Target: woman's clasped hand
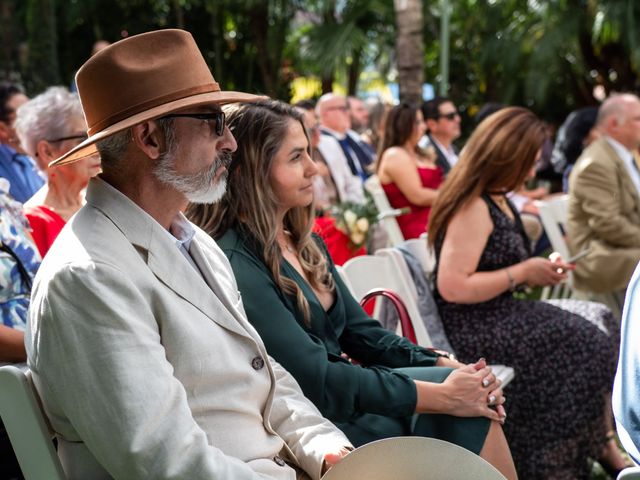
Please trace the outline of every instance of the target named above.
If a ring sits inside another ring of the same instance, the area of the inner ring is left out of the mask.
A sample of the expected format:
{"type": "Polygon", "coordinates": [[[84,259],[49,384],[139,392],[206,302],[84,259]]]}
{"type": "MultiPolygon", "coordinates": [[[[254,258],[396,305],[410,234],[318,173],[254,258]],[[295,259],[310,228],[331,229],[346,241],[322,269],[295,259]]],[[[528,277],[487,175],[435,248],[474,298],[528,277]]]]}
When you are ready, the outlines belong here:
{"type": "Polygon", "coordinates": [[[418,399],[416,411],[423,413],[444,413],[456,416],[465,417],[483,416],[503,424],[507,416],[503,406],[505,399],[501,386],[501,381],[494,375],[484,359],[480,359],[474,364],[462,365],[453,371],[442,384],[435,384],[427,382],[416,381],[418,392],[418,399]]]}

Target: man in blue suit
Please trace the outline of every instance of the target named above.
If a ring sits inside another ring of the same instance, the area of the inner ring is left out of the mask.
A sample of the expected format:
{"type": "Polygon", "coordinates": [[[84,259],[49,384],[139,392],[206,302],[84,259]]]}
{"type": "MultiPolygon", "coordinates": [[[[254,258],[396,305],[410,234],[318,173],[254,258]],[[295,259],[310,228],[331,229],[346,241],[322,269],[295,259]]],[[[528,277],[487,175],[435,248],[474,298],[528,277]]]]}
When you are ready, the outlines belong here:
{"type": "Polygon", "coordinates": [[[10,182],[10,195],[16,200],[22,203],[26,202],[32,195],[44,185],[45,181],[34,161],[20,148],[18,139],[13,125],[15,121],[18,107],[28,101],[28,98],[17,85],[6,83],[0,85],[0,177],[5,178],[10,182]]]}

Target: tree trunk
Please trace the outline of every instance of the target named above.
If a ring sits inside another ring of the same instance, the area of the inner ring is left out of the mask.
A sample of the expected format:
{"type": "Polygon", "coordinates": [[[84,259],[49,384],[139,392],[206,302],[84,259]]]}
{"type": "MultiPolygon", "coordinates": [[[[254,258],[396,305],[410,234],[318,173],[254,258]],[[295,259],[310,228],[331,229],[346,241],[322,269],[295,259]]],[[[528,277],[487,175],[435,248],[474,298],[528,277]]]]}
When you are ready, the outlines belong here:
{"type": "Polygon", "coordinates": [[[0,40],[2,47],[2,52],[0,55],[0,79],[9,79],[12,73],[17,70],[14,61],[14,25],[11,20],[13,7],[13,2],[5,1],[0,4],[0,40]]]}
{"type": "Polygon", "coordinates": [[[424,75],[424,47],[422,41],[423,17],[421,0],[394,0],[394,7],[396,15],[396,27],[397,31],[396,50],[399,90],[400,101],[418,103],[422,102],[422,87],[424,75]]]}
{"type": "Polygon", "coordinates": [[[183,10],[180,0],[174,0],[173,3],[174,10],[176,17],[176,28],[183,29],[185,29],[184,11],[183,10]]]}
{"type": "Polygon", "coordinates": [[[348,68],[348,75],[347,96],[357,96],[357,86],[361,68],[361,50],[357,50],[352,52],[352,62],[348,68]]]}

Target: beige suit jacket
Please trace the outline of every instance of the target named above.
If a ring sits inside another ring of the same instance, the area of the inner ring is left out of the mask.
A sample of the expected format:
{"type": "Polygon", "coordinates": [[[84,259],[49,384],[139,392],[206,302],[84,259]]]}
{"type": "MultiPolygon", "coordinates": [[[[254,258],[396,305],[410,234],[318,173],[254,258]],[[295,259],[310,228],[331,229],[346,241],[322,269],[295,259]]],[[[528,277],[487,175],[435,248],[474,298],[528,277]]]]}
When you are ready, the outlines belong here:
{"type": "Polygon", "coordinates": [[[322,416],[302,394],[296,381],[268,356],[260,337],[247,320],[232,272],[225,255],[205,233],[198,229],[189,250],[201,274],[192,267],[160,225],[121,193],[97,178],[90,182],[86,205],[64,228],[43,263],[35,281],[26,340],[29,365],[51,423],[60,440],[60,455],[69,478],[103,478],[87,471],[101,466],[104,477],[123,479],[241,479],[258,478],[293,479],[297,475],[280,457],[300,466],[313,478],[319,478],[323,453],[350,444],[344,435],[322,416]]]}
{"type": "Polygon", "coordinates": [[[637,191],[623,161],[605,138],[600,138],[589,146],[580,157],[571,173],[569,185],[568,242],[572,255],[590,247],[590,253],[577,263],[575,274],[575,288],[601,293],[625,289],[640,258],[640,199],[637,191]]]}

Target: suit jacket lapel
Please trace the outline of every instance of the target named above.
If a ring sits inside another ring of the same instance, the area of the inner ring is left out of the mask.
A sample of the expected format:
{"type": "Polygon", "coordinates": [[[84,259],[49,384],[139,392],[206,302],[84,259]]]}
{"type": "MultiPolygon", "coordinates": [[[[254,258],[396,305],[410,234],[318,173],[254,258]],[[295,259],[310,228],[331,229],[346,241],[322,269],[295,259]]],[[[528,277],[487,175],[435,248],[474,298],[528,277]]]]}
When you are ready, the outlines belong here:
{"type": "Polygon", "coordinates": [[[237,298],[227,295],[232,291],[220,284],[213,265],[211,264],[210,259],[203,250],[200,244],[197,240],[198,234],[191,244],[190,250],[192,257],[200,269],[203,277],[208,286],[215,295],[216,299],[219,300],[226,310],[234,319],[233,324],[245,335],[251,336],[261,344],[259,335],[252,325],[247,320],[244,312],[241,308],[240,293],[237,289],[234,291],[238,296],[237,298]]]}
{"type": "Polygon", "coordinates": [[[233,310],[227,307],[228,301],[221,288],[213,291],[204,279],[214,276],[208,263],[204,269],[202,262],[196,262],[203,272],[202,276],[182,255],[168,233],[150,216],[124,195],[100,179],[92,179],[87,192],[87,202],[100,210],[112,220],[133,245],[146,251],[147,257],[147,265],[160,281],[182,298],[193,305],[208,317],[223,327],[244,336],[250,336],[248,332],[240,326],[232,314],[233,310]],[[224,298],[224,302],[219,299],[217,294],[224,298]]]}
{"type": "Polygon", "coordinates": [[[440,167],[445,175],[448,173],[451,167],[445,155],[430,135],[428,135],[431,144],[434,148],[436,152],[437,156],[436,161],[436,165],[440,167]]]}

